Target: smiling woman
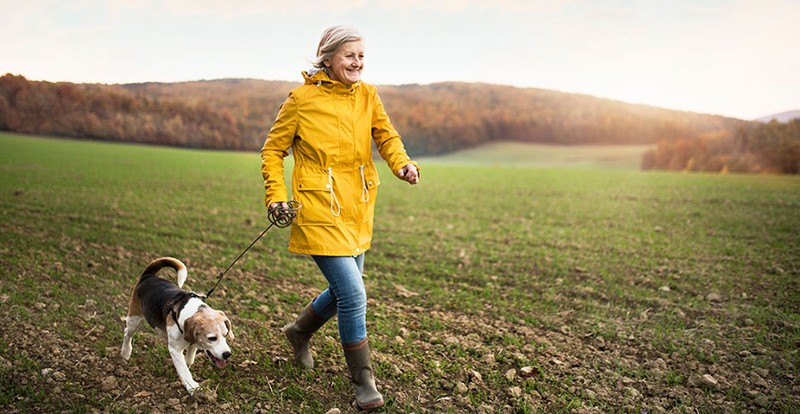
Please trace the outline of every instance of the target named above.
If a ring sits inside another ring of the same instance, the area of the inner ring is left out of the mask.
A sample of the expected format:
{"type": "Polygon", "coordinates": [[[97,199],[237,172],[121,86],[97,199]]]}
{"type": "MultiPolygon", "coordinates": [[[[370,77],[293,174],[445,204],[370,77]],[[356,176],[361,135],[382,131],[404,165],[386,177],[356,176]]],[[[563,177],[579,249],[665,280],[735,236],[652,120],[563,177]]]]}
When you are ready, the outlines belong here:
{"type": "Polygon", "coordinates": [[[355,84],[359,81],[364,67],[364,59],[365,45],[364,41],[356,31],[343,26],[335,26],[324,33],[317,50],[317,58],[313,65],[327,72],[331,80],[338,81],[348,86],[355,84]]]}
{"type": "Polygon", "coordinates": [[[295,163],[292,175],[292,193],[303,206],[291,228],[289,251],[311,255],[328,282],[328,287],[307,305],[295,321],[285,326],[283,330],[293,349],[295,362],[307,369],[315,367],[309,346],[312,334],[323,326],[327,320],[337,316],[340,339],[352,380],[356,389],[356,402],[360,409],[373,409],[384,405],[383,395],[377,391],[371,365],[366,326],[367,293],[362,276],[365,252],[371,247],[373,221],[379,178],[372,156],[372,141],[397,178],[415,185],[419,180],[418,166],[408,156],[398,133],[390,122],[374,86],[360,82],[364,65],[364,40],[355,28],[335,26],[326,30],[321,37],[313,70],[303,73],[305,84],[292,90],[280,109],[261,151],[266,205],[272,213],[287,210],[288,193],[284,180],[284,160],[291,147],[295,163]]]}

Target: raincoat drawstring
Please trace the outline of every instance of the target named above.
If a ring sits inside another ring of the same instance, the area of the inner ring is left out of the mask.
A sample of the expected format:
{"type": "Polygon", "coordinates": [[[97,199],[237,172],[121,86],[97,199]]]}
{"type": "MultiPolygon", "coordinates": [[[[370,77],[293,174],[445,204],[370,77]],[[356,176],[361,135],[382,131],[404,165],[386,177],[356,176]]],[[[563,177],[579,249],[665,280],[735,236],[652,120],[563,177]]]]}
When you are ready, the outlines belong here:
{"type": "Polygon", "coordinates": [[[369,193],[367,184],[365,176],[365,167],[366,166],[362,165],[360,167],[360,171],[362,183],[362,191],[361,198],[362,202],[368,202],[370,197],[369,198],[369,193]]]}
{"type": "Polygon", "coordinates": [[[330,209],[332,214],[336,217],[340,216],[341,212],[341,207],[335,194],[334,190],[333,181],[332,168],[328,167],[328,185],[330,193],[330,209]],[[334,211],[334,203],[336,207],[336,211],[334,211]]]}

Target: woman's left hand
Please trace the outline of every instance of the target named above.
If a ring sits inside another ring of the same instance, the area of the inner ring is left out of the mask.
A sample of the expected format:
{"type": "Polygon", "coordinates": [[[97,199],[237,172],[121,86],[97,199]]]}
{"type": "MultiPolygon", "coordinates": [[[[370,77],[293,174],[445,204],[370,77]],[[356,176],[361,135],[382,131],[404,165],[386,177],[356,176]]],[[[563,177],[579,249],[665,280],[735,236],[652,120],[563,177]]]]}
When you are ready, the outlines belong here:
{"type": "Polygon", "coordinates": [[[418,183],[419,179],[419,174],[417,168],[413,164],[409,164],[404,167],[398,171],[398,176],[402,179],[413,185],[418,183]]]}

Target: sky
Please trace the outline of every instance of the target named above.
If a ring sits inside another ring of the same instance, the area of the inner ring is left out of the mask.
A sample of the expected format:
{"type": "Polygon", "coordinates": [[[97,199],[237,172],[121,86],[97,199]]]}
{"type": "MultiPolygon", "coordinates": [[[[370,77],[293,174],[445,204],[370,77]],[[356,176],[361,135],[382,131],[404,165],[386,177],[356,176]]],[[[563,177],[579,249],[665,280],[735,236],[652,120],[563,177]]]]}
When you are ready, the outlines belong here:
{"type": "Polygon", "coordinates": [[[339,23],[356,27],[366,39],[366,66],[361,80],[378,85],[426,84],[445,81],[477,82],[555,90],[679,110],[751,119],[800,108],[800,0],[357,0],[315,1],[245,0],[0,0],[0,74],[11,73],[32,80],[104,83],[169,82],[231,78],[301,81],[300,72],[309,68],[323,29],[339,23]]]}

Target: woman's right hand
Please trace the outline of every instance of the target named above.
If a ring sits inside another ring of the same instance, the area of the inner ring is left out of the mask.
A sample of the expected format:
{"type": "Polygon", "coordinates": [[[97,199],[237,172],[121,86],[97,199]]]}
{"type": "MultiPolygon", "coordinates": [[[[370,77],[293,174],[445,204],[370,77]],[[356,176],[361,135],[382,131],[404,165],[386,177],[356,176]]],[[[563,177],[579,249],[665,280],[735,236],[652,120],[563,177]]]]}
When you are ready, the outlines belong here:
{"type": "Polygon", "coordinates": [[[289,206],[287,202],[276,202],[269,205],[268,212],[271,213],[275,212],[274,213],[277,218],[280,218],[284,213],[285,212],[289,210],[289,206]]]}

